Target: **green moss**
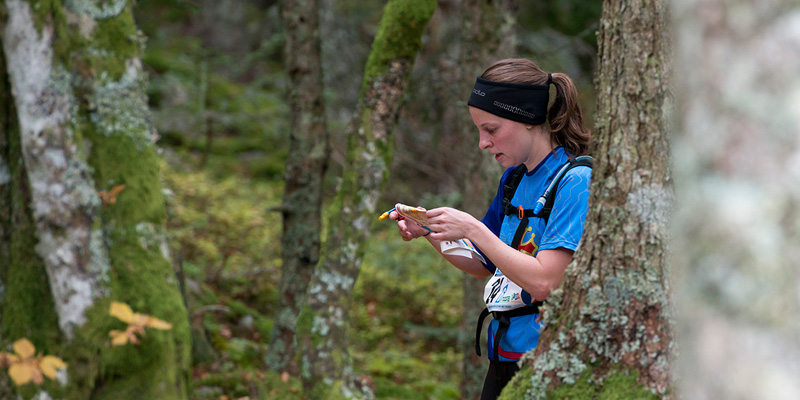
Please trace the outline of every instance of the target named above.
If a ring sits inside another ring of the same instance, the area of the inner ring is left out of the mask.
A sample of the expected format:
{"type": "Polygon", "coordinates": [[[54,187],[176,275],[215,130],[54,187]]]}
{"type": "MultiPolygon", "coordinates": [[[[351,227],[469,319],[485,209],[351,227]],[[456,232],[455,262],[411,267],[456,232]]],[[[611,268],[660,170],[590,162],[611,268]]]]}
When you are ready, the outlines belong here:
{"type": "Polygon", "coordinates": [[[392,60],[400,59],[413,60],[421,45],[420,39],[410,40],[408,38],[420,38],[426,27],[427,23],[436,8],[436,0],[390,0],[385,7],[379,30],[377,34],[365,69],[364,82],[369,82],[377,76],[384,74],[392,60]]]}
{"type": "Polygon", "coordinates": [[[635,370],[617,371],[611,371],[601,382],[594,378],[592,368],[587,368],[573,385],[563,384],[553,391],[549,391],[547,395],[547,399],[561,400],[574,399],[619,400],[645,400],[649,399],[656,400],[660,397],[645,389],[643,385],[637,381],[639,375],[635,370]]]}
{"type": "MultiPolygon", "coordinates": [[[[497,400],[515,400],[524,399],[526,394],[532,387],[531,381],[532,373],[532,368],[522,368],[512,379],[503,390],[497,400]]],[[[574,397],[574,399],[585,399],[582,397],[574,397]]]]}
{"type": "MultiPolygon", "coordinates": [[[[166,218],[165,203],[160,182],[159,160],[150,141],[149,115],[144,94],[144,81],[139,74],[124,73],[126,60],[137,56],[140,47],[132,38],[136,33],[129,4],[121,14],[99,20],[92,34],[91,46],[76,54],[100,57],[88,61],[95,68],[99,59],[108,58],[113,64],[106,64],[83,88],[87,90],[81,103],[90,106],[83,111],[80,125],[84,139],[90,143],[89,163],[95,171],[94,177],[98,190],[109,191],[115,186],[126,185],[113,202],[106,202],[100,215],[111,266],[111,291],[113,300],[124,302],[135,311],[153,316],[171,323],[174,328],[166,331],[148,329],[140,344],[114,347],[102,346],[100,352],[99,386],[93,389],[92,399],[132,399],[137,398],[186,399],[190,368],[191,337],[187,313],[172,265],[162,252],[160,245],[165,237],[164,224],[166,218]],[[118,71],[120,80],[115,80],[118,71]]],[[[125,324],[108,315],[108,300],[97,304],[91,326],[86,327],[85,338],[103,337],[106,343],[109,329],[125,329],[125,324]]]]}
{"type": "Polygon", "coordinates": [[[283,399],[288,400],[304,398],[302,394],[300,381],[290,376],[288,382],[283,382],[279,372],[263,372],[259,370],[247,368],[234,370],[210,374],[193,381],[191,389],[191,399],[202,399],[217,400],[223,396],[231,398],[241,398],[246,397],[264,399],[283,399]]]}
{"type": "Polygon", "coordinates": [[[92,33],[91,40],[91,46],[86,50],[89,62],[96,73],[106,72],[113,81],[119,79],[125,71],[127,60],[132,59],[139,56],[142,40],[134,22],[130,3],[126,11],[112,18],[99,20],[92,33]]]}
{"type": "MultiPolygon", "coordinates": [[[[95,125],[84,124],[84,135],[91,140],[92,150],[89,162],[95,169],[96,186],[99,190],[110,191],[114,186],[125,185],[124,189],[117,194],[115,204],[107,204],[103,212],[103,219],[107,225],[127,226],[132,229],[131,224],[147,222],[162,226],[165,219],[164,198],[161,190],[158,159],[152,146],[143,143],[144,139],[140,138],[141,132],[131,132],[125,129],[134,129],[138,127],[112,121],[97,116],[95,125]],[[98,129],[104,134],[97,134],[98,129]]],[[[118,121],[137,118],[137,113],[123,107],[117,109],[118,114],[132,113],[127,116],[118,116],[118,121]]],[[[114,107],[111,103],[107,107],[114,107]]]]}

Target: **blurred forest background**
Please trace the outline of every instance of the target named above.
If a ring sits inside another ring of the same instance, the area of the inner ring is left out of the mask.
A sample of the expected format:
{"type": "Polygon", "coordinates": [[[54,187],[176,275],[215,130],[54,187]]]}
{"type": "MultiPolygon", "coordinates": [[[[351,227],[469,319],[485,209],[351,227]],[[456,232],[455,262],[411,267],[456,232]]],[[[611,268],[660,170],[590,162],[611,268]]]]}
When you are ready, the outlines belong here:
{"type": "Polygon", "coordinates": [[[456,116],[485,57],[528,57],[550,72],[566,72],[577,84],[588,125],[595,129],[593,180],[584,241],[544,312],[547,328],[503,398],[675,398],[673,367],[685,398],[800,399],[800,289],[799,269],[800,210],[800,8],[795,0],[603,1],[392,0],[388,1],[319,0],[319,9],[309,10],[301,0],[241,0],[38,1],[4,0],[0,5],[3,50],[0,65],[0,161],[0,368],[0,398],[51,399],[260,399],[327,398],[357,393],[384,399],[441,399],[474,398],[486,367],[472,352],[474,288],[422,241],[402,242],[393,223],[376,221],[379,213],[399,202],[427,207],[454,206],[482,213],[478,200],[498,176],[464,148],[477,148],[477,133],[456,116]],[[311,26],[309,15],[319,16],[324,118],[330,137],[329,161],[321,179],[322,204],[301,217],[322,212],[323,227],[286,235],[282,221],[298,209],[289,192],[312,193],[306,180],[292,187],[298,165],[289,147],[305,129],[292,130],[298,97],[299,70],[315,68],[296,56],[303,42],[297,25],[311,26]],[[294,292],[281,274],[286,258],[318,269],[294,292]],[[313,250],[317,229],[328,247],[319,263],[315,254],[288,253],[287,237],[313,250]],[[368,59],[373,41],[401,43],[392,61],[368,59]],[[283,334],[295,330],[304,354],[291,355],[283,334]],[[406,91],[397,119],[391,96],[406,91]],[[306,291],[308,308],[298,313],[306,291]]]}
{"type": "MultiPolygon", "coordinates": [[[[270,209],[280,206],[289,129],[283,30],[277,1],[169,1],[139,0],[134,9],[137,24],[148,38],[143,60],[149,73],[148,95],[159,137],[165,189],[169,191],[167,209],[171,251],[184,276],[194,338],[192,398],[281,397],[299,389],[294,377],[286,384],[264,376],[264,361],[276,305],[281,263],[281,214],[270,209]]],[[[351,353],[357,373],[372,376],[378,398],[427,399],[458,399],[462,351],[458,345],[463,277],[423,243],[400,241],[393,223],[376,223],[355,291],[351,316],[351,353]]],[[[441,0],[427,28],[395,134],[395,156],[388,185],[381,198],[379,209],[390,209],[396,201],[433,207],[459,205],[462,197],[446,167],[460,164],[449,158],[440,120],[443,69],[458,36],[459,21],[448,15],[455,1],[441,0]]],[[[326,105],[332,148],[323,201],[327,205],[335,195],[336,179],[340,176],[346,142],[344,132],[358,101],[364,66],[385,2],[325,1],[320,11],[326,105]]],[[[517,50],[508,56],[530,57],[546,70],[567,72],[577,83],[589,121],[594,104],[592,81],[597,51],[595,37],[601,1],[542,1],[517,4],[517,50]]],[[[472,81],[464,83],[464,102],[472,81]]],[[[471,131],[462,136],[478,141],[471,131]]]]}

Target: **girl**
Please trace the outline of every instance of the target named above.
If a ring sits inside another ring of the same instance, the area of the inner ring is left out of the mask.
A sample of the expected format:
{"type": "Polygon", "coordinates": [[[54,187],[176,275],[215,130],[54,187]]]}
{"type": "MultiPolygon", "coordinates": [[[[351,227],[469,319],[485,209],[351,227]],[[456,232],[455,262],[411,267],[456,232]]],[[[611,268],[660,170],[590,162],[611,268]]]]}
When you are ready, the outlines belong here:
{"type": "Polygon", "coordinates": [[[401,218],[394,212],[389,215],[397,224],[404,241],[424,236],[438,251],[443,240],[469,239],[481,252],[488,263],[484,265],[477,258],[443,255],[451,264],[478,279],[490,277],[483,295],[487,308],[479,319],[478,334],[484,317],[490,313],[494,317],[489,327],[488,356],[490,363],[482,394],[481,400],[495,399],[519,368],[517,363],[524,353],[536,347],[542,326],[538,322],[539,306],[560,283],[581,237],[587,210],[591,169],[587,167],[586,156],[591,136],[589,130],[584,127],[576,89],[570,78],[564,73],[549,74],[541,70],[534,62],[524,59],[507,59],[495,62],[477,79],[468,103],[471,116],[479,132],[479,147],[489,152],[506,170],[501,179],[497,194],[483,219],[479,221],[467,213],[448,207],[427,210],[430,232],[401,218]],[[537,203],[552,182],[554,194],[541,212],[537,203]],[[555,99],[549,104],[550,86],[555,88],[555,99]]]}

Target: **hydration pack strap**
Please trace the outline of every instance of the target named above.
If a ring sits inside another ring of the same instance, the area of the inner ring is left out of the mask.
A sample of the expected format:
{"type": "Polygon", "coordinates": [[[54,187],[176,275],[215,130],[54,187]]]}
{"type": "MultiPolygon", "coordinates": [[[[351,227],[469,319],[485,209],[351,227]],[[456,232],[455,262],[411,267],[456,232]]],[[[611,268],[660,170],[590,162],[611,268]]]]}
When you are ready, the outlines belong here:
{"type": "Polygon", "coordinates": [[[507,331],[510,325],[510,319],[518,316],[527,315],[538,313],[541,305],[543,305],[543,301],[538,301],[528,306],[517,308],[509,311],[499,312],[500,311],[490,312],[487,307],[481,311],[476,328],[475,350],[477,355],[481,357],[480,344],[480,337],[484,320],[491,313],[493,317],[499,324],[497,333],[495,334],[493,352],[495,361],[499,361],[499,343],[507,331]]]}

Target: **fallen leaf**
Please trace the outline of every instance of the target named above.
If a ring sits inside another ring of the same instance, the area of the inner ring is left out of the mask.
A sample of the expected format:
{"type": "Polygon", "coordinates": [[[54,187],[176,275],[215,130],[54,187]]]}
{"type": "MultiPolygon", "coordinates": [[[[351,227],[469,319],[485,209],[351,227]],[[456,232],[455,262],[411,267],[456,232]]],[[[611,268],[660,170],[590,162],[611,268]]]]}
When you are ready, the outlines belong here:
{"type": "Polygon", "coordinates": [[[43,374],[51,379],[55,379],[58,370],[66,368],[67,364],[63,362],[60,358],[53,356],[44,356],[40,362],[39,365],[43,374]]]}
{"type": "Polygon", "coordinates": [[[109,314],[119,319],[124,322],[129,323],[133,322],[135,315],[131,308],[127,304],[119,302],[112,302],[109,310],[109,314]]]}
{"type": "Polygon", "coordinates": [[[22,360],[32,357],[35,353],[35,348],[31,342],[27,338],[23,338],[18,340],[13,343],[13,348],[15,352],[22,360]]]}

